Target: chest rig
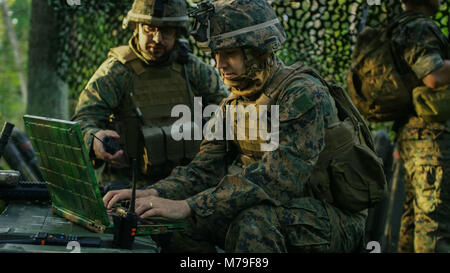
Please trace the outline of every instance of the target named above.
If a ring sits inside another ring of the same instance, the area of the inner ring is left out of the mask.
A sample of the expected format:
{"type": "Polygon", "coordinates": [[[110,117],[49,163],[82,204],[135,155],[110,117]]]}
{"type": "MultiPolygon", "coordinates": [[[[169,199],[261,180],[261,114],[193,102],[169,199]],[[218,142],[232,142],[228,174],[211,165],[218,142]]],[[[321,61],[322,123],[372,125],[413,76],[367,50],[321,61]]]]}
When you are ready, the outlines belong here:
{"type": "Polygon", "coordinates": [[[261,148],[263,144],[268,144],[270,140],[264,139],[261,134],[261,130],[263,130],[270,135],[271,124],[270,126],[271,119],[269,99],[265,94],[261,94],[258,98],[251,100],[246,99],[232,95],[227,102],[227,106],[237,111],[232,111],[233,125],[233,143],[238,149],[238,162],[244,167],[245,167],[252,163],[261,159],[264,153],[261,148]],[[267,120],[265,121],[260,120],[259,118],[262,111],[267,111],[267,120]]]}
{"type": "Polygon", "coordinates": [[[125,154],[122,166],[129,167],[130,157],[141,159],[140,163],[142,172],[146,174],[148,167],[161,165],[166,163],[172,166],[181,164],[185,161],[193,158],[199,149],[200,141],[188,140],[175,141],[171,136],[171,126],[179,117],[171,117],[172,108],[177,105],[187,105],[192,110],[193,95],[186,79],[187,75],[183,65],[175,62],[167,66],[149,66],[144,64],[128,46],[111,49],[111,54],[133,71],[132,89],[125,92],[123,102],[114,115],[113,124],[115,124],[114,128],[119,134],[125,154]]]}

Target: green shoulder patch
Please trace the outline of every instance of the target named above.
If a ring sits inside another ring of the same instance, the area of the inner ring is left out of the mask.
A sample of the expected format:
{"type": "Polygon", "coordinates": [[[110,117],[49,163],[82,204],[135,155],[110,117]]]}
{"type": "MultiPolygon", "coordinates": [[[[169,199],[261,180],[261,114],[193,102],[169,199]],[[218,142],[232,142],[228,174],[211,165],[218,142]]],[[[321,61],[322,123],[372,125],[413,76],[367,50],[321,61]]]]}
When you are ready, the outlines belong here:
{"type": "Polygon", "coordinates": [[[315,104],[306,94],[302,94],[302,95],[294,100],[293,105],[293,106],[298,113],[301,114],[302,114],[306,112],[316,105],[315,104]]]}

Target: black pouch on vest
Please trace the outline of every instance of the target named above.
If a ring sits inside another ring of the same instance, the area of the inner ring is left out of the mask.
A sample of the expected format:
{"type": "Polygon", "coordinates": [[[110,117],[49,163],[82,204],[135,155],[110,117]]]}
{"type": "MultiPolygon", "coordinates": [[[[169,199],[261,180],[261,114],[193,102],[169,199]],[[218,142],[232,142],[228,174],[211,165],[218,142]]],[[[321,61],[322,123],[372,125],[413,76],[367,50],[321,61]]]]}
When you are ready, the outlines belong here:
{"type": "Polygon", "coordinates": [[[151,165],[158,165],[166,162],[165,139],[163,130],[159,127],[150,127],[145,125],[141,127],[141,131],[144,138],[146,150],[147,150],[147,156],[151,165]]]}
{"type": "Polygon", "coordinates": [[[329,168],[331,180],[330,187],[334,200],[337,206],[345,209],[351,212],[358,212],[368,208],[372,207],[386,197],[386,183],[380,184],[380,181],[385,181],[385,174],[381,171],[382,162],[368,147],[356,143],[333,158],[329,168]]]}
{"type": "Polygon", "coordinates": [[[166,151],[167,159],[171,162],[177,164],[181,162],[181,161],[184,157],[184,149],[183,140],[179,140],[179,141],[173,139],[171,135],[171,127],[173,126],[163,126],[162,129],[165,135],[166,143],[166,151]]]}

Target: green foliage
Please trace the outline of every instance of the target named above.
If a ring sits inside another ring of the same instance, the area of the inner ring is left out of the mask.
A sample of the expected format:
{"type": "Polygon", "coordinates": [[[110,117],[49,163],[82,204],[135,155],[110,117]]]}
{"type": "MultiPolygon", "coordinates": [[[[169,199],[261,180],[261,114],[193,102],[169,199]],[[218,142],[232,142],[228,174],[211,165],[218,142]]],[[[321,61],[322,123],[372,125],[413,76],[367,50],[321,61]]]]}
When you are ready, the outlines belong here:
{"type": "Polygon", "coordinates": [[[59,43],[59,51],[56,57],[58,61],[59,70],[58,73],[62,79],[68,82],[69,86],[69,107],[72,115],[80,93],[85,86],[92,75],[106,57],[110,48],[125,44],[131,36],[133,30],[126,30],[122,29],[122,21],[128,10],[131,8],[132,0],[120,1],[107,1],[81,0],[80,5],[68,6],[65,0],[48,0],[48,3],[53,7],[56,12],[60,27],[58,43],[59,43]]]}
{"type": "MultiPolygon", "coordinates": [[[[12,47],[4,22],[3,16],[0,12],[0,100],[0,121],[2,126],[5,121],[13,122],[20,129],[23,123],[21,119],[25,111],[25,106],[22,100],[22,96],[20,92],[20,85],[17,71],[14,65],[14,56],[12,47]]],[[[26,75],[27,67],[28,39],[28,35],[30,24],[31,0],[9,0],[8,5],[11,12],[11,19],[19,44],[19,49],[22,60],[22,68],[19,70],[26,75]]]]}
{"type": "MultiPolygon", "coordinates": [[[[374,25],[390,18],[401,11],[400,1],[382,1],[382,5],[368,7],[365,0],[310,0],[294,1],[285,0],[271,2],[286,30],[287,40],[283,50],[278,53],[279,57],[289,64],[299,60],[303,61],[317,70],[327,78],[334,79],[345,87],[346,76],[349,66],[354,43],[360,26],[363,11],[367,6],[367,25],[374,25]]],[[[131,6],[133,0],[121,1],[106,1],[82,0],[80,6],[68,6],[64,0],[47,0],[58,12],[58,17],[61,24],[60,51],[58,55],[60,66],[60,75],[69,83],[72,112],[80,93],[95,70],[105,58],[110,48],[127,43],[131,35],[131,30],[125,30],[121,28],[122,19],[131,6]]],[[[445,31],[447,16],[443,16],[447,10],[447,0],[443,2],[442,12],[435,17],[445,31]]],[[[205,61],[211,63],[210,56],[199,50],[191,38],[189,41],[194,54],[201,56],[205,61]]],[[[186,1],[191,9],[192,3],[197,1],[186,1]]]]}

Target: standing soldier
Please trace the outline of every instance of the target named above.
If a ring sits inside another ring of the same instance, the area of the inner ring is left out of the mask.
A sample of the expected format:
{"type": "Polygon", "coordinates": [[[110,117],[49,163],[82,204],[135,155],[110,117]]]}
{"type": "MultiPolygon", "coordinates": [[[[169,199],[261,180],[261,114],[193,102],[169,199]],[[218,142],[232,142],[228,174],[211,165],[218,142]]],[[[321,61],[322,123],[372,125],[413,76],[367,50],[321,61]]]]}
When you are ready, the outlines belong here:
{"type": "Polygon", "coordinates": [[[399,154],[405,164],[406,174],[405,186],[406,194],[405,209],[402,219],[401,232],[398,247],[398,252],[450,252],[450,125],[449,121],[450,99],[450,65],[448,41],[434,21],[430,17],[434,15],[440,10],[440,0],[402,0],[405,6],[406,11],[398,16],[415,16],[416,18],[397,28],[393,31],[394,44],[402,62],[406,64],[418,81],[412,92],[413,102],[415,111],[405,121],[397,121],[399,126],[398,137],[399,154]]]}
{"type": "MultiPolygon", "coordinates": [[[[337,92],[335,88],[328,84],[316,73],[300,63],[287,68],[275,55],[285,40],[285,33],[274,11],[266,0],[219,0],[211,3],[202,3],[199,10],[191,14],[197,19],[193,34],[195,39],[211,49],[224,82],[231,88],[232,94],[222,102],[220,109],[224,112],[232,106],[244,106],[262,111],[263,106],[277,106],[260,118],[258,125],[264,117],[273,122],[279,121],[279,128],[272,129],[271,135],[279,134],[279,142],[274,149],[265,149],[269,141],[258,134],[257,140],[236,137],[241,129],[249,131],[257,125],[249,119],[242,123],[235,120],[220,121],[220,111],[214,116],[216,129],[221,122],[235,125],[230,129],[233,139],[204,140],[199,153],[188,166],[176,168],[170,176],[157,183],[137,192],[136,213],[142,217],[159,216],[177,219],[189,218],[192,228],[189,234],[174,233],[163,251],[186,251],[189,240],[195,246],[200,241],[221,247],[227,252],[348,252],[357,251],[362,242],[367,211],[367,197],[374,198],[380,194],[372,178],[381,179],[381,188],[385,187],[384,173],[376,155],[361,142],[371,142],[370,133],[362,123],[358,124],[365,134],[358,135],[350,109],[352,105],[341,88],[343,96],[349,104],[336,103],[330,92],[337,92]],[[347,184],[359,183],[373,186],[371,194],[355,191],[358,187],[348,187],[349,191],[343,190],[347,184]],[[366,201],[359,204],[357,196],[366,201]],[[331,188],[330,179],[335,181],[331,188]]],[[[110,208],[119,200],[130,198],[131,190],[109,191],[103,199],[106,207],[110,208]]]]}
{"type": "Polygon", "coordinates": [[[124,28],[131,26],[135,30],[128,45],[111,49],[106,60],[99,68],[90,80],[80,96],[73,120],[80,123],[86,144],[94,161],[95,168],[104,167],[101,184],[113,181],[109,188],[128,186],[131,177],[130,158],[137,158],[140,172],[138,176],[138,186],[156,181],[167,176],[175,166],[187,164],[198,151],[199,141],[175,142],[171,137],[170,128],[175,119],[171,115],[172,107],[180,104],[189,106],[193,113],[193,96],[201,96],[204,104],[218,104],[228,93],[215,70],[187,51],[187,46],[179,39],[183,36],[187,37],[189,32],[189,23],[185,0],[135,0],[123,23],[124,28]],[[112,138],[119,142],[120,151],[108,153],[100,140],[104,141],[112,138]]]}

